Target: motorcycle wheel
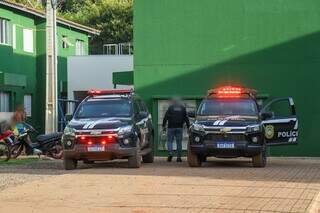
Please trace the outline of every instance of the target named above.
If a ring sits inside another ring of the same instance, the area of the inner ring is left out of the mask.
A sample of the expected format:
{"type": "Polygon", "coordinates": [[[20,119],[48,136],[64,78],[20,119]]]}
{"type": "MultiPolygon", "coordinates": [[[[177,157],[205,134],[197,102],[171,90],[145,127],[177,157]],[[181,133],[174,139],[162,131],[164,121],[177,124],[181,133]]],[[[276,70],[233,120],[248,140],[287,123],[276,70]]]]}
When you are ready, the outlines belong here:
{"type": "Polygon", "coordinates": [[[53,146],[49,153],[50,157],[54,158],[55,159],[61,159],[63,155],[63,151],[62,146],[61,144],[55,144],[57,145],[53,146]]]}
{"type": "Polygon", "coordinates": [[[11,158],[14,159],[15,159],[19,156],[20,156],[23,150],[23,145],[21,144],[16,144],[12,146],[11,147],[11,158]]]}
{"type": "Polygon", "coordinates": [[[0,162],[5,162],[9,160],[11,155],[10,149],[9,145],[3,142],[0,142],[0,162]]]}

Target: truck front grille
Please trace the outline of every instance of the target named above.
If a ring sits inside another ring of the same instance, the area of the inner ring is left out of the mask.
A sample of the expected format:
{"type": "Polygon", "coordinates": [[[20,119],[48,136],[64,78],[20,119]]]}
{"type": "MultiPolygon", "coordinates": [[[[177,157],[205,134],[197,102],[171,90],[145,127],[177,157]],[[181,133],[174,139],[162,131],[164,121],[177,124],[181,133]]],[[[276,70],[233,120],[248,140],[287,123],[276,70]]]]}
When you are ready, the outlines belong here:
{"type": "Polygon", "coordinates": [[[204,140],[217,141],[242,141],[246,140],[245,135],[243,134],[207,134],[204,138],[204,140]]]}

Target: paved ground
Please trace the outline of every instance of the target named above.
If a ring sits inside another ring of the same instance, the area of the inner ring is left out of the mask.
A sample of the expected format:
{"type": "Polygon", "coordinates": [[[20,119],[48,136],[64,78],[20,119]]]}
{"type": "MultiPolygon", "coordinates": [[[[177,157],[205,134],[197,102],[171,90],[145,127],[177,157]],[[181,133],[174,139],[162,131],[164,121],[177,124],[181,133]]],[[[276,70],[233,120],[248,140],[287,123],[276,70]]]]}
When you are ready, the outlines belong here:
{"type": "Polygon", "coordinates": [[[68,172],[62,171],[61,162],[53,161],[43,161],[37,162],[32,165],[6,168],[0,166],[0,177],[14,178],[13,183],[9,183],[5,188],[0,186],[0,212],[83,212],[133,212],[137,213],[150,212],[295,212],[320,212],[317,205],[316,200],[320,201],[320,159],[295,159],[271,158],[267,168],[252,168],[248,160],[211,160],[201,168],[189,168],[186,163],[179,164],[175,162],[168,164],[162,159],[157,159],[155,164],[144,165],[139,169],[128,169],[125,162],[112,162],[91,166],[81,165],[79,170],[68,172]],[[25,178],[15,183],[15,179],[25,178]]]}

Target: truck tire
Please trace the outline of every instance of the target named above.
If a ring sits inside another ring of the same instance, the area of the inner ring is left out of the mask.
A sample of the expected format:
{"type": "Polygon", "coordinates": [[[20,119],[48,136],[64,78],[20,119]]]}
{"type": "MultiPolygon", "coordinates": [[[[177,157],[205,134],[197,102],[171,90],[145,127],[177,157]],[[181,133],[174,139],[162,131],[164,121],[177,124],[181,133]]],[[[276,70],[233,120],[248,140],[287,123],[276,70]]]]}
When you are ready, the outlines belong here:
{"type": "Polygon", "coordinates": [[[149,153],[143,156],[142,155],[142,159],[143,163],[153,163],[154,161],[154,153],[152,149],[149,153]]]}
{"type": "Polygon", "coordinates": [[[153,143],[153,136],[151,136],[148,146],[148,148],[151,148],[151,151],[147,154],[143,156],[142,157],[143,163],[152,163],[154,162],[154,158],[153,143]]]}
{"type": "Polygon", "coordinates": [[[136,148],[134,155],[129,157],[128,160],[128,167],[131,168],[140,168],[141,164],[141,160],[140,147],[140,142],[138,139],[137,143],[136,148]]]}
{"type": "Polygon", "coordinates": [[[201,155],[203,156],[199,156],[201,161],[202,162],[206,162],[207,160],[207,156],[201,155]]]}
{"type": "Polygon", "coordinates": [[[266,166],[267,161],[266,150],[265,146],[264,146],[261,152],[257,155],[252,157],[252,161],[253,167],[261,167],[261,168],[266,166]]]}
{"type": "Polygon", "coordinates": [[[64,158],[63,161],[64,166],[65,170],[73,170],[77,168],[77,160],[69,158],[64,158]]]}
{"type": "Polygon", "coordinates": [[[201,161],[200,157],[196,154],[192,152],[190,147],[188,144],[187,160],[190,167],[201,167],[202,162],[201,161]]]}

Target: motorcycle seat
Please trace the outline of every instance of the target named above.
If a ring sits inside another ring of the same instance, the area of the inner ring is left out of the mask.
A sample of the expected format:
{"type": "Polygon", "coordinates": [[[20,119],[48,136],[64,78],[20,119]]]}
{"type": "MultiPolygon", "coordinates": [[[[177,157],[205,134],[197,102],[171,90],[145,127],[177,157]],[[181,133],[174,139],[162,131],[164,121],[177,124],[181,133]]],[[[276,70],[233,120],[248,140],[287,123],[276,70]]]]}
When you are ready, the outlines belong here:
{"type": "Polygon", "coordinates": [[[36,137],[38,138],[36,138],[38,142],[42,142],[52,140],[57,140],[61,139],[61,138],[63,134],[64,133],[58,132],[57,133],[45,134],[43,134],[36,137]]]}

